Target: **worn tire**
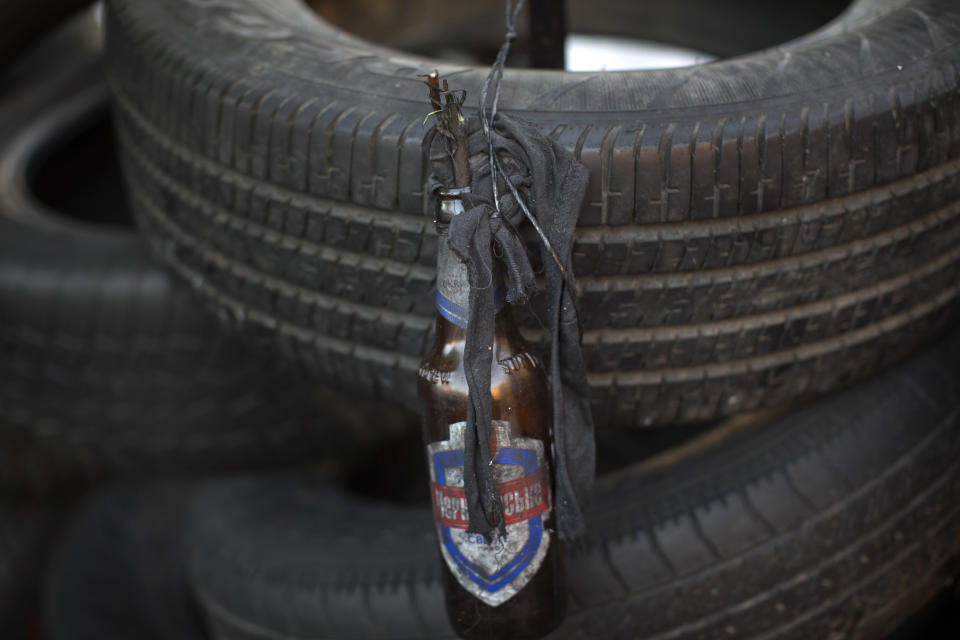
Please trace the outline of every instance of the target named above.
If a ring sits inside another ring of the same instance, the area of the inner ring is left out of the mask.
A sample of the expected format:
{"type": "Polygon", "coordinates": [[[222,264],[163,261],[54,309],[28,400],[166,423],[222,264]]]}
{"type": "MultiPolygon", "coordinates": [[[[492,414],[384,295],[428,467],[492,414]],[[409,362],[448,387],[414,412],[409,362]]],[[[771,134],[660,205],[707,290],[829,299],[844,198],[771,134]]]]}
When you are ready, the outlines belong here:
{"type": "Polygon", "coordinates": [[[84,128],[106,118],[106,95],[96,47],[65,48],[58,39],[32,72],[33,81],[0,98],[0,398],[0,491],[75,489],[77,481],[108,476],[201,471],[320,459],[330,451],[349,456],[351,446],[397,423],[399,417],[372,423],[372,410],[261,360],[201,311],[193,293],[153,263],[145,243],[129,228],[109,227],[66,216],[38,202],[29,183],[42,161],[84,128]],[[47,77],[46,69],[55,63],[59,68],[47,77]]]}
{"type": "MultiPolygon", "coordinates": [[[[960,331],[934,348],[869,382],[820,400],[761,426],[742,429],[710,445],[689,444],[662,460],[645,461],[598,478],[584,543],[567,554],[570,615],[555,638],[651,638],[692,639],[738,637],[793,639],[882,637],[933,594],[957,570],[960,551],[960,331]]],[[[191,584],[217,640],[320,638],[450,638],[443,610],[440,576],[430,510],[360,499],[304,476],[253,477],[211,485],[197,495],[189,537],[191,584]]]]}
{"type": "Polygon", "coordinates": [[[183,532],[184,518],[192,491],[190,486],[180,483],[110,487],[95,494],[72,520],[52,557],[45,582],[43,611],[45,636],[51,640],[98,640],[106,638],[135,638],[139,640],[203,640],[207,637],[187,587],[183,532]]]}
{"type": "MultiPolygon", "coordinates": [[[[705,419],[840,388],[909,353],[943,326],[956,310],[960,256],[960,103],[957,63],[960,53],[960,6],[950,0],[862,0],[829,27],[783,46],[698,67],[651,71],[581,74],[517,70],[505,75],[502,106],[535,123],[575,154],[592,172],[573,252],[585,322],[584,350],[598,424],[646,424],[705,419]]],[[[276,350],[297,358],[326,379],[413,406],[416,366],[430,339],[435,251],[426,152],[433,129],[422,126],[427,96],[417,74],[437,67],[475,99],[486,71],[395,52],[359,40],[318,19],[298,2],[109,0],[108,5],[108,67],[132,205],[157,254],[235,322],[273,335],[276,350]]],[[[629,25],[630,2],[591,2],[591,14],[629,25]]],[[[645,9],[676,11],[675,3],[646,3],[645,9]]]]}

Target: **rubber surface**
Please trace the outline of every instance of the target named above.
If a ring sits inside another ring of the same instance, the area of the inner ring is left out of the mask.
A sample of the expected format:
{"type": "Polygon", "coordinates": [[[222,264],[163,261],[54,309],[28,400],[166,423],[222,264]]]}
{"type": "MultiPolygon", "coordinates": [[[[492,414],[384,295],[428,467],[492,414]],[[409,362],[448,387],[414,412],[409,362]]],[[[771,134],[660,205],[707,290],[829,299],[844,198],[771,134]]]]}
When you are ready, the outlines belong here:
{"type": "MultiPolygon", "coordinates": [[[[515,115],[533,121],[580,158],[592,173],[574,249],[586,331],[584,341],[598,425],[640,425],[710,418],[838,389],[902,357],[937,333],[956,312],[960,184],[960,6],[949,0],[863,0],[822,30],[778,47],[706,65],[681,69],[581,74],[509,69],[501,104],[515,115]]],[[[112,0],[108,4],[107,60],[131,201],[156,254],[221,310],[230,322],[273,338],[273,349],[298,360],[325,379],[414,407],[414,373],[430,339],[436,243],[428,169],[425,89],[415,74],[437,68],[475,101],[486,71],[392,51],[356,39],[321,21],[295,0],[199,2],[112,0]]],[[[613,1],[590,4],[595,18],[629,26],[629,6],[613,1]]]]}
{"type": "MultiPolygon", "coordinates": [[[[554,638],[729,638],[880,638],[935,593],[956,570],[960,536],[960,331],[947,340],[876,379],[818,401],[664,466],[639,464],[598,478],[585,542],[567,554],[570,615],[554,638]]],[[[199,493],[192,513],[189,537],[190,581],[215,639],[371,638],[445,638],[451,635],[445,619],[430,509],[374,501],[339,491],[313,476],[259,476],[211,484],[199,493]]]]}
{"type": "Polygon", "coordinates": [[[0,25],[4,25],[3,36],[0,40],[0,65],[6,64],[27,46],[61,21],[85,6],[91,4],[91,0],[0,0],[0,25]]]}
{"type": "Polygon", "coordinates": [[[44,636],[53,640],[99,640],[105,638],[135,638],[145,640],[202,640],[207,637],[187,589],[183,540],[184,515],[192,492],[190,485],[178,483],[110,487],[95,494],[72,520],[53,555],[45,584],[44,609],[44,636]]]}
{"type": "MultiPolygon", "coordinates": [[[[0,491],[75,489],[78,482],[114,475],[205,471],[320,459],[333,450],[347,457],[354,441],[378,436],[405,418],[395,413],[374,424],[372,406],[356,403],[255,356],[238,337],[227,335],[203,312],[195,295],[154,264],[144,242],[129,228],[102,226],[49,210],[31,192],[30,179],[44,161],[75,135],[108,116],[95,37],[86,46],[66,47],[56,38],[36,63],[33,81],[2,97],[0,108],[0,326],[0,491]],[[35,70],[50,68],[51,58],[60,65],[49,77],[35,70]]],[[[89,24],[69,28],[90,29],[89,24]]]]}
{"type": "Polygon", "coordinates": [[[28,637],[28,629],[35,622],[41,611],[41,586],[50,550],[61,529],[66,509],[62,507],[4,500],[0,507],[0,636],[17,640],[28,637]]]}

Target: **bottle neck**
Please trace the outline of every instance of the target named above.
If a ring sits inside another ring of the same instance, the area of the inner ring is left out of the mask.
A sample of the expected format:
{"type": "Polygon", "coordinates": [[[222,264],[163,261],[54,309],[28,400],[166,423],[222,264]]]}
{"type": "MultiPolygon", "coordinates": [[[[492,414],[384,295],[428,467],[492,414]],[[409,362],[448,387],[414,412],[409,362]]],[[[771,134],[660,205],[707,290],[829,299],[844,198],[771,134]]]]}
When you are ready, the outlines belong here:
{"type": "MultiPolygon", "coordinates": [[[[447,233],[442,233],[438,239],[437,282],[436,291],[436,307],[441,316],[458,327],[466,328],[468,324],[470,303],[470,285],[467,267],[449,246],[447,233]]],[[[494,312],[497,313],[504,307],[506,292],[499,269],[495,266],[493,274],[494,298],[494,312]]]]}

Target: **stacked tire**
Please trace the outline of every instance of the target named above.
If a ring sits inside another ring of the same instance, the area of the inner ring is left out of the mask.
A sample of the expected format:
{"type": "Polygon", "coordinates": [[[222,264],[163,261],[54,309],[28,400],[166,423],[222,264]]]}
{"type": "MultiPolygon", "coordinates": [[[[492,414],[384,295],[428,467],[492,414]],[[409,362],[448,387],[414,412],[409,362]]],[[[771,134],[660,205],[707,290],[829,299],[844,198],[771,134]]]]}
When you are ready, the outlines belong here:
{"type": "MultiPolygon", "coordinates": [[[[692,447],[667,466],[647,460],[599,477],[587,516],[588,537],[567,552],[568,619],[550,638],[674,638],[747,637],[770,638],[885,637],[919,604],[951,582],[960,535],[960,333],[939,347],[870,382],[816,402],[762,426],[739,430],[708,447],[692,447]]],[[[453,638],[444,611],[440,560],[431,524],[432,509],[361,500],[306,475],[249,478],[213,483],[199,491],[188,536],[192,585],[214,638],[453,638]]]]}
{"type": "MultiPolygon", "coordinates": [[[[419,503],[420,466],[417,431],[404,409],[415,409],[415,370],[431,339],[436,240],[426,93],[417,74],[437,69],[475,102],[487,69],[401,51],[348,34],[295,0],[107,0],[102,55],[90,20],[73,23],[0,73],[0,179],[0,347],[0,511],[55,498],[59,507],[35,511],[46,533],[23,569],[0,574],[3,592],[36,593],[23,575],[41,573],[70,495],[106,484],[79,506],[54,553],[44,588],[44,628],[52,638],[449,638],[429,508],[419,503]],[[81,219],[69,206],[39,201],[37,176],[61,147],[110,119],[121,168],[126,205],[81,219]],[[358,484],[356,468],[376,466],[370,446],[389,452],[391,487],[358,484]],[[129,208],[137,227],[120,225],[129,208]]],[[[718,62],[676,69],[594,73],[507,69],[500,108],[535,124],[589,167],[590,181],[575,237],[573,262],[581,292],[584,348],[601,453],[617,448],[616,461],[602,460],[585,539],[567,549],[570,613],[556,638],[884,638],[952,578],[960,554],[960,304],[960,8],[947,0],[857,0],[842,11],[825,1],[787,21],[748,1],[723,10],[697,0],[647,4],[601,0],[570,8],[570,23],[602,32],[660,37],[712,27],[718,62]],[[811,11],[837,17],[802,35],[811,11]],[[672,432],[670,448],[651,456],[652,442],[672,432]]],[[[481,2],[463,12],[451,6],[446,27],[434,14],[398,26],[398,42],[416,33],[416,49],[497,30],[464,15],[501,17],[499,2],[481,2]]],[[[545,336],[525,319],[534,343],[545,336]]]]}
{"type": "MultiPolygon", "coordinates": [[[[504,76],[501,109],[533,122],[577,156],[592,172],[573,251],[583,310],[585,356],[599,425],[634,426],[709,419],[836,390],[903,357],[946,327],[956,311],[960,132],[956,66],[960,16],[949,1],[862,2],[827,28],[774,49],[690,68],[615,73],[509,72],[504,76]]],[[[135,212],[157,254],[228,318],[273,341],[273,351],[290,355],[322,379],[413,406],[415,371],[430,338],[436,237],[433,230],[424,87],[416,75],[435,68],[474,98],[479,95],[487,69],[414,58],[351,37],[314,17],[298,1],[144,2],[121,0],[108,5],[108,65],[126,174],[135,212]]],[[[596,28],[619,26],[646,7],[611,1],[591,4],[596,28]]]]}
{"type": "MultiPolygon", "coordinates": [[[[221,331],[215,319],[207,316],[190,290],[156,264],[143,241],[129,223],[129,211],[83,212],[90,217],[127,219],[127,226],[107,224],[49,208],[32,189],[46,159],[107,120],[107,92],[92,23],[74,25],[75,37],[86,37],[86,47],[68,48],[73,58],[57,78],[32,81],[5,103],[5,135],[0,166],[0,304],[4,310],[0,339],[4,354],[0,366],[4,448],[0,449],[0,489],[38,493],[56,491],[81,479],[237,468],[296,461],[322,455],[325,446],[341,451],[361,429],[336,429],[326,424],[357,422],[357,412],[341,397],[251,353],[241,337],[221,331]]],[[[85,142],[93,146],[110,144],[109,138],[85,142]]],[[[59,40],[51,52],[62,56],[59,40]]]]}
{"type": "MultiPolygon", "coordinates": [[[[96,186],[109,180],[110,128],[99,31],[88,14],[52,33],[0,71],[0,287],[0,632],[3,637],[20,638],[35,621],[42,579],[51,548],[84,492],[106,480],[219,472],[303,463],[321,464],[332,451],[348,460],[370,433],[371,415],[380,416],[378,428],[388,431],[404,424],[404,417],[385,417],[375,407],[363,408],[275,363],[256,357],[243,338],[223,332],[215,320],[203,313],[193,293],[153,261],[144,240],[134,231],[124,199],[98,192],[96,186]],[[73,152],[74,163],[60,170],[55,165],[73,152]]],[[[117,171],[111,189],[122,196],[117,171]]]]}

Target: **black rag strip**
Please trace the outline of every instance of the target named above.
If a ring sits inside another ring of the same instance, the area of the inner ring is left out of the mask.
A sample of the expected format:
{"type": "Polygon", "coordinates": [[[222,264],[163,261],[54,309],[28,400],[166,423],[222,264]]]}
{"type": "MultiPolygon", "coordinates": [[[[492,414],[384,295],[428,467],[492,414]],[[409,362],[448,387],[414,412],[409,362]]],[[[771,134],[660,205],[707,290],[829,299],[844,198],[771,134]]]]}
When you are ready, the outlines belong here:
{"type": "MultiPolygon", "coordinates": [[[[582,356],[576,289],[570,257],[575,226],[588,181],[588,171],[571,154],[531,124],[500,113],[490,134],[503,173],[498,172],[499,213],[494,203],[488,141],[476,116],[465,122],[471,173],[471,193],[464,195],[465,211],[450,222],[449,245],[466,265],[471,288],[464,361],[469,393],[465,446],[464,484],[469,517],[469,531],[490,536],[494,530],[505,536],[503,507],[493,478],[489,440],[492,410],[490,390],[495,307],[492,283],[495,254],[508,276],[507,302],[526,305],[537,292],[536,278],[527,251],[515,229],[526,220],[520,206],[504,180],[510,180],[536,219],[550,244],[539,243],[545,284],[546,307],[536,314],[551,336],[548,357],[548,375],[551,385],[554,448],[556,521],[560,539],[571,540],[580,537],[585,529],[582,507],[592,486],[595,469],[594,426],[590,410],[589,389],[582,356]],[[562,270],[553,255],[560,256],[562,270]]],[[[433,182],[448,187],[454,185],[452,165],[445,137],[437,135],[431,150],[433,182]]]]}

